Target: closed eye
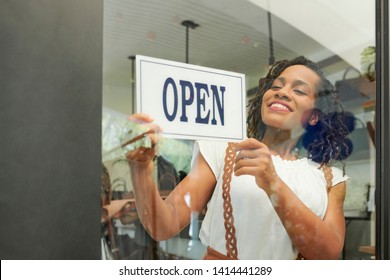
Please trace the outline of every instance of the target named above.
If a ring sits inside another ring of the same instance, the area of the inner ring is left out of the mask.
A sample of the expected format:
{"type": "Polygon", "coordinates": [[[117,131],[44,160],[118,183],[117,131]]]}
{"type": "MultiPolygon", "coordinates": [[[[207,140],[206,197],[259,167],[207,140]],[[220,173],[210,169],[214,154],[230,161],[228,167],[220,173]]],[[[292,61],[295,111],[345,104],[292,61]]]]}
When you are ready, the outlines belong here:
{"type": "Polygon", "coordinates": [[[304,93],[304,91],[295,89],[294,92],[298,94],[299,95],[307,95],[305,91],[304,93]]]}

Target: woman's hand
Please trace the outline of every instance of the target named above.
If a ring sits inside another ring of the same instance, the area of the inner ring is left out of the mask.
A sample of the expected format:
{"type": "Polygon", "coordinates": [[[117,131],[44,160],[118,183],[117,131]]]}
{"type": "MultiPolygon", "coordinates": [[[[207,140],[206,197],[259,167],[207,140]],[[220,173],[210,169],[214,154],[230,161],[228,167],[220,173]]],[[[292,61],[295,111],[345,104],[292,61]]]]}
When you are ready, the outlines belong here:
{"type": "Polygon", "coordinates": [[[273,193],[272,188],[276,187],[279,180],[280,180],[276,172],[272,161],[271,154],[267,146],[261,142],[252,138],[250,138],[238,143],[237,143],[235,147],[238,153],[235,160],[234,171],[236,176],[245,175],[251,175],[255,177],[256,182],[259,187],[266,191],[269,196],[273,193]]]}
{"type": "Polygon", "coordinates": [[[122,145],[123,146],[126,144],[130,144],[140,140],[145,137],[148,137],[150,141],[150,145],[147,147],[143,146],[139,146],[136,148],[127,152],[126,157],[129,163],[130,167],[148,167],[152,168],[153,166],[152,162],[157,153],[157,144],[161,136],[161,128],[157,125],[153,123],[153,119],[148,115],[143,113],[138,113],[130,116],[129,121],[133,122],[140,126],[144,132],[139,135],[135,135],[135,137],[122,145]]]}

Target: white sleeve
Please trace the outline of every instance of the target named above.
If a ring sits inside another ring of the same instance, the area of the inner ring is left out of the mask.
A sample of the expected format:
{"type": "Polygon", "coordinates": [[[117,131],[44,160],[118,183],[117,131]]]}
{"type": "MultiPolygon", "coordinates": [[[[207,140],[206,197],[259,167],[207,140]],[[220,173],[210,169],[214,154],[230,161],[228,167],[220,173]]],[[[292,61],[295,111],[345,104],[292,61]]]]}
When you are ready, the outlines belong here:
{"type": "Polygon", "coordinates": [[[197,157],[199,153],[203,156],[217,179],[219,178],[224,163],[225,151],[228,143],[222,142],[200,141],[196,141],[194,147],[193,155],[191,165],[192,166],[196,157],[197,157]]]}
{"type": "Polygon", "coordinates": [[[343,174],[343,171],[336,167],[332,167],[333,178],[332,182],[332,186],[334,186],[341,182],[342,182],[346,181],[350,179],[348,176],[343,174]]]}

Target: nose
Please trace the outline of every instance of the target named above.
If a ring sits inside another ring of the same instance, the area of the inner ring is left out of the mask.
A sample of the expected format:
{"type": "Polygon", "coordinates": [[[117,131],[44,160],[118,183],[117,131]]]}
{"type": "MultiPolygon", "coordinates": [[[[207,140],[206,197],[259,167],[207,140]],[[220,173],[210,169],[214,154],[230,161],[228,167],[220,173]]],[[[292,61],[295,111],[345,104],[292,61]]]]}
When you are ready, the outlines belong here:
{"type": "Polygon", "coordinates": [[[290,100],[291,98],[291,96],[287,88],[285,87],[283,87],[275,93],[275,97],[283,100],[290,100]]]}

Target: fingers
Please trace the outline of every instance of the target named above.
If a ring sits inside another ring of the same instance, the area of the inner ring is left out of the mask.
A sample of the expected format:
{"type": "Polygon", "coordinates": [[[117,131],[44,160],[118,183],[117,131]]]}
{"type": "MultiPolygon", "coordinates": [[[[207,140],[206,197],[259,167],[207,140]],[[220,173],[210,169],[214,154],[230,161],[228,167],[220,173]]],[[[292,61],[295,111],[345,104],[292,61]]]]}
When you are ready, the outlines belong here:
{"type": "Polygon", "coordinates": [[[154,158],[156,154],[154,147],[151,148],[141,147],[130,151],[126,154],[126,157],[130,165],[139,165],[146,164],[146,165],[151,162],[154,158]]]}
{"type": "MultiPolygon", "coordinates": [[[[129,140],[124,143],[122,143],[122,147],[126,146],[133,143],[137,142],[145,138],[145,137],[149,138],[147,142],[153,147],[157,144],[161,137],[162,130],[159,125],[153,123],[153,118],[147,114],[143,113],[137,113],[128,117],[129,121],[134,124],[134,125],[129,132],[129,137],[128,135],[129,140]]],[[[145,144],[145,141],[141,142],[145,144]]]]}
{"type": "Polygon", "coordinates": [[[140,124],[153,122],[153,118],[147,114],[143,113],[135,113],[128,117],[129,120],[136,123],[140,124]]]}
{"type": "Polygon", "coordinates": [[[240,142],[236,143],[235,147],[236,151],[247,150],[251,150],[263,148],[269,149],[268,148],[266,145],[259,141],[253,138],[249,138],[240,142]]]}
{"type": "Polygon", "coordinates": [[[152,122],[155,120],[150,116],[148,114],[142,113],[137,113],[128,117],[128,120],[134,123],[135,124],[145,128],[145,131],[149,131],[149,130],[154,133],[160,133],[163,131],[162,130],[158,124],[152,122]]]}
{"type": "Polygon", "coordinates": [[[260,154],[259,149],[245,149],[238,151],[238,152],[235,159],[235,163],[243,159],[250,159],[255,158],[259,156],[260,156],[260,154]]]}
{"type": "Polygon", "coordinates": [[[136,155],[141,155],[142,158],[146,156],[148,157],[146,158],[154,158],[154,157],[157,153],[157,149],[158,137],[157,137],[151,132],[146,132],[134,138],[126,143],[122,144],[122,147],[124,147],[135,142],[139,141],[143,138],[147,136],[148,134],[152,136],[149,137],[150,144],[146,146],[141,145],[137,146],[128,152],[133,152],[128,155],[128,157],[130,157],[135,160],[140,157],[136,155]]]}
{"type": "Polygon", "coordinates": [[[255,176],[261,174],[268,166],[272,160],[269,151],[268,147],[264,144],[255,139],[246,139],[236,145],[237,154],[235,159],[234,172],[236,176],[245,175],[243,174],[251,175],[255,176]]]}
{"type": "Polygon", "coordinates": [[[155,155],[154,149],[152,148],[140,147],[140,148],[129,151],[126,155],[127,158],[133,160],[144,162],[149,161],[153,159],[155,155]]]}
{"type": "Polygon", "coordinates": [[[161,134],[162,130],[157,124],[153,123],[153,118],[148,115],[144,113],[137,113],[128,117],[130,122],[134,123],[134,126],[131,131],[129,135],[130,139],[122,144],[122,148],[126,147],[127,152],[126,157],[130,165],[136,165],[149,164],[153,160],[157,153],[157,145],[161,138],[161,134]]]}
{"type": "Polygon", "coordinates": [[[262,153],[266,153],[265,154],[269,153],[268,147],[266,145],[256,139],[250,138],[236,144],[235,148],[238,153],[235,160],[236,163],[242,159],[250,159],[260,157],[262,153]]]}
{"type": "Polygon", "coordinates": [[[234,173],[236,176],[245,175],[251,175],[256,176],[260,174],[265,170],[267,169],[270,162],[267,155],[263,156],[265,157],[248,158],[244,158],[236,161],[236,162],[233,169],[234,173]]]}
{"type": "Polygon", "coordinates": [[[123,148],[129,145],[137,142],[148,136],[148,134],[152,135],[149,139],[151,143],[151,146],[155,146],[157,142],[156,141],[158,140],[155,135],[154,138],[153,135],[154,132],[151,130],[150,130],[136,136],[125,142],[121,144],[122,149],[123,148]],[[151,139],[153,138],[153,140],[151,139]]]}

